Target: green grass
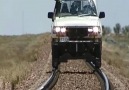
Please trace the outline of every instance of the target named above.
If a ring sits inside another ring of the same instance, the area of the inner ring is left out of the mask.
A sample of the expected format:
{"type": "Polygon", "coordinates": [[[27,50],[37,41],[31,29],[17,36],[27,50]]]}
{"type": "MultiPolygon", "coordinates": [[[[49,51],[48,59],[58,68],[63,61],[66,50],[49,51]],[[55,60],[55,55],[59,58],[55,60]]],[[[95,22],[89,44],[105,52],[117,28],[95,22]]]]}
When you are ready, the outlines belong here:
{"type": "MultiPolygon", "coordinates": [[[[102,57],[104,61],[105,60],[108,64],[113,66],[119,69],[121,74],[122,75],[129,78],[129,49],[128,45],[129,41],[127,37],[121,36],[117,37],[119,36],[110,36],[111,39],[112,37],[113,42],[115,42],[115,44],[110,42],[111,41],[107,41],[107,39],[106,42],[104,38],[103,43],[102,57]]],[[[109,37],[106,37],[106,39],[109,38],[109,37]]]]}
{"type": "Polygon", "coordinates": [[[42,47],[50,42],[50,34],[46,33],[45,34],[31,35],[12,36],[0,36],[0,77],[3,77],[5,81],[11,82],[13,85],[19,82],[19,80],[23,79],[26,74],[28,71],[30,67],[30,64],[34,62],[38,59],[39,56],[38,56],[40,52],[42,47]]]}

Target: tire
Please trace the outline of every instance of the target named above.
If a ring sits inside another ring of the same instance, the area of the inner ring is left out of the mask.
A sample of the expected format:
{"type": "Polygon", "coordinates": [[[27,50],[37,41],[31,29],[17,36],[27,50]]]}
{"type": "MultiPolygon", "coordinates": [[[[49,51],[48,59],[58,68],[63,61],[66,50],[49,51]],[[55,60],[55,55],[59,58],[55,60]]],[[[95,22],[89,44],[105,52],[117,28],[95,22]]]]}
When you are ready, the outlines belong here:
{"type": "Polygon", "coordinates": [[[59,62],[59,53],[58,46],[56,45],[52,45],[52,67],[54,68],[58,68],[59,62]]]}
{"type": "Polygon", "coordinates": [[[101,42],[100,44],[96,44],[94,50],[94,56],[95,58],[94,63],[96,67],[96,68],[100,68],[101,66],[101,42]]]}
{"type": "Polygon", "coordinates": [[[53,68],[57,69],[59,65],[59,63],[58,59],[53,59],[52,62],[52,68],[53,68]]]}
{"type": "Polygon", "coordinates": [[[101,60],[96,60],[95,62],[95,66],[96,68],[100,68],[101,66],[101,60]]]}

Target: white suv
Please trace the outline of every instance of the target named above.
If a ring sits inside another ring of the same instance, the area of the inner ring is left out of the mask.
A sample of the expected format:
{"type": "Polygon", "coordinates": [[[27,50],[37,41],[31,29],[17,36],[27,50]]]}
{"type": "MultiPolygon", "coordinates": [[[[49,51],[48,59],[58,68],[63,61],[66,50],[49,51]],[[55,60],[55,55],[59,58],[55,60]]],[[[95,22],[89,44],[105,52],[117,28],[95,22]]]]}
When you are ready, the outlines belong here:
{"type": "Polygon", "coordinates": [[[85,59],[88,61],[93,62],[93,64],[97,67],[95,68],[100,68],[101,66],[101,59],[102,33],[102,27],[99,19],[105,17],[105,13],[104,12],[100,12],[99,15],[97,14],[96,1],[97,0],[56,0],[54,11],[55,12],[49,12],[48,14],[48,18],[51,18],[53,22],[52,27],[52,64],[53,68],[58,68],[58,65],[62,62],[67,62],[68,59],[85,59]]]}

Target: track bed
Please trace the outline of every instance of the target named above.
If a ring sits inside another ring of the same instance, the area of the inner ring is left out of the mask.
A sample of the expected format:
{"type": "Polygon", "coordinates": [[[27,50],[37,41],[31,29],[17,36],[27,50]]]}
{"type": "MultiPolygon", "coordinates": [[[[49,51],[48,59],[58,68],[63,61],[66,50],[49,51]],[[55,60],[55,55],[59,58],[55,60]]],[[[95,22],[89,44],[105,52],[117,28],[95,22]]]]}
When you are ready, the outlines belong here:
{"type": "Polygon", "coordinates": [[[83,60],[70,60],[66,63],[61,63],[60,68],[60,75],[58,81],[52,90],[100,90],[101,88],[100,83],[95,74],[93,74],[93,72],[86,64],[83,60]]]}

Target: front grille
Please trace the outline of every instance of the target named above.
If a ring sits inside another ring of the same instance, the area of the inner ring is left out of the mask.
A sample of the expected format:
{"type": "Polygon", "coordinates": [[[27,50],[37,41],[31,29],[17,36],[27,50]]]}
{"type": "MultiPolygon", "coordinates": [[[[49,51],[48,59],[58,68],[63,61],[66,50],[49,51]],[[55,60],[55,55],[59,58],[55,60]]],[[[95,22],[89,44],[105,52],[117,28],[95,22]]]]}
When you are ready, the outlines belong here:
{"type": "Polygon", "coordinates": [[[88,28],[67,28],[67,30],[66,34],[69,38],[73,40],[74,38],[74,40],[78,40],[84,38],[86,36],[88,36],[88,28]]]}

